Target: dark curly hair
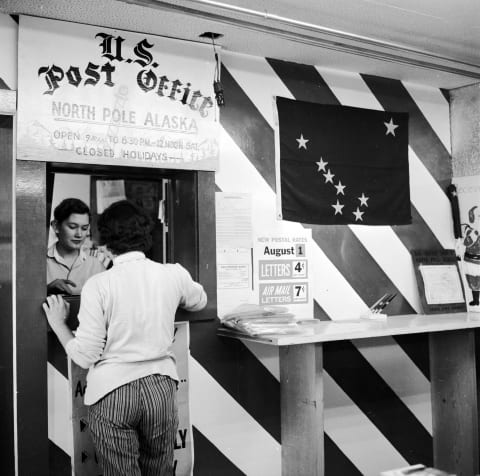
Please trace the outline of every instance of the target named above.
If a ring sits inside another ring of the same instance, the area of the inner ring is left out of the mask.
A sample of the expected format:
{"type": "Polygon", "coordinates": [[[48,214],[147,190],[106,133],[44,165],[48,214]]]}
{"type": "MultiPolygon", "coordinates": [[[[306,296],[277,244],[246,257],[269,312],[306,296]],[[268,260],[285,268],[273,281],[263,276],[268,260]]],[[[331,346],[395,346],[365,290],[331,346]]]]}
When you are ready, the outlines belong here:
{"type": "Polygon", "coordinates": [[[60,224],[65,220],[72,214],[88,214],[90,219],[90,211],[88,206],[82,201],[76,198],[66,198],[55,207],[54,212],[54,219],[60,224]]]}
{"type": "Polygon", "coordinates": [[[100,243],[108,248],[113,253],[117,255],[131,251],[139,251],[146,252],[152,247],[152,238],[151,234],[153,227],[153,222],[147,212],[130,201],[126,200],[121,200],[110,205],[100,216],[98,222],[98,229],[100,236],[100,243]]]}

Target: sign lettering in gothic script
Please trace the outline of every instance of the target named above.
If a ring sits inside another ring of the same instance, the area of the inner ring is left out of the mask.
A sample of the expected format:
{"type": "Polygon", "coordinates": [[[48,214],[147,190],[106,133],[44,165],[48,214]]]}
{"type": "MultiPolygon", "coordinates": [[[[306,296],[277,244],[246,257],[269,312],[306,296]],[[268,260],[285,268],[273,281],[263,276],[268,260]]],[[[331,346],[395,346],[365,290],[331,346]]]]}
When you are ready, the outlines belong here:
{"type": "Polygon", "coordinates": [[[19,33],[18,159],[63,162],[202,170],[216,170],[218,165],[218,112],[213,93],[214,56],[210,46],[175,40],[150,35],[30,17],[21,17],[19,33]]]}

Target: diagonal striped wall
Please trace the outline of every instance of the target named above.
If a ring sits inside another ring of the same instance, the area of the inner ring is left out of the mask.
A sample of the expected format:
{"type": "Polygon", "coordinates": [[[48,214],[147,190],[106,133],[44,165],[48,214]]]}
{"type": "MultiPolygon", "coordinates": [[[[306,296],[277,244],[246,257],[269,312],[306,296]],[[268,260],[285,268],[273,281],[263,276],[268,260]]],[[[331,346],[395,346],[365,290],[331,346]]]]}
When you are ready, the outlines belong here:
{"type": "MultiPolygon", "coordinates": [[[[315,316],[321,319],[339,319],[362,312],[384,292],[397,292],[398,296],[388,308],[391,314],[422,312],[409,252],[415,248],[453,248],[450,206],[444,190],[451,177],[448,101],[442,91],[401,81],[261,58],[226,53],[223,58],[222,77],[227,106],[221,110],[221,161],[216,180],[217,189],[226,192],[250,192],[254,198],[253,225],[282,232],[299,230],[303,224],[275,221],[275,200],[273,95],[331,104],[410,112],[410,141],[409,156],[413,225],[399,227],[317,226],[312,227],[315,246],[311,267],[315,270],[314,297],[315,316]]],[[[427,337],[416,335],[325,344],[325,443],[327,476],[378,475],[381,470],[413,463],[432,464],[432,437],[427,337]]],[[[280,474],[280,423],[278,355],[275,349],[223,339],[216,336],[217,321],[191,324],[191,414],[194,427],[195,475],[222,476],[272,476],[280,474]]],[[[51,341],[49,347],[49,413],[50,475],[70,475],[71,438],[68,426],[66,367],[51,341]]],[[[6,50],[15,60],[2,61],[0,87],[16,88],[16,60],[16,38],[11,17],[0,15],[1,44],[12,43],[6,50]]]]}
{"type": "MultiPolygon", "coordinates": [[[[421,309],[410,253],[415,248],[441,249],[453,247],[450,205],[444,191],[451,178],[448,101],[440,90],[379,77],[328,70],[311,66],[226,53],[223,57],[222,76],[226,102],[220,116],[222,133],[220,170],[215,176],[218,189],[225,192],[250,192],[254,200],[253,224],[279,231],[294,230],[305,225],[275,220],[275,195],[273,95],[331,104],[410,112],[409,155],[413,224],[408,226],[381,227],[341,226],[312,226],[315,247],[312,267],[315,271],[315,315],[321,319],[338,319],[363,311],[384,292],[399,293],[389,309],[390,314],[419,313],[421,309]]],[[[432,434],[427,339],[424,335],[325,344],[325,404],[326,476],[377,475],[383,470],[414,463],[432,464],[432,434]]],[[[278,357],[276,350],[228,341],[215,336],[216,323],[191,325],[191,351],[195,362],[192,380],[192,417],[196,432],[196,474],[279,475],[280,455],[278,357]]]]}

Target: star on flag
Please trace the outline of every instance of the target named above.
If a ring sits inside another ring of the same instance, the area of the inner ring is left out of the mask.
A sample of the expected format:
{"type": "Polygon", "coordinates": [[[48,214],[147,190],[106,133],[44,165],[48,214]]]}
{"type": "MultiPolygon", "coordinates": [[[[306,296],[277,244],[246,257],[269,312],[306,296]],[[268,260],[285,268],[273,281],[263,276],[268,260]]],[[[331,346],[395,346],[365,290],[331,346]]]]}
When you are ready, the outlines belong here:
{"type": "Polygon", "coordinates": [[[328,170],[326,174],[323,174],[323,175],[325,178],[325,183],[329,183],[329,182],[333,184],[333,178],[335,175],[330,172],[332,171],[328,170]]]}
{"type": "Polygon", "coordinates": [[[343,186],[340,180],[339,180],[337,185],[334,185],[334,186],[337,190],[336,194],[338,195],[340,194],[345,195],[344,190],[346,187],[344,184],[343,186]]]}
{"type": "Polygon", "coordinates": [[[344,205],[339,203],[338,198],[336,204],[332,204],[331,206],[335,209],[335,215],[339,214],[343,214],[342,210],[344,206],[344,205]]]}
{"type": "Polygon", "coordinates": [[[355,217],[355,221],[363,221],[362,215],[365,213],[361,211],[357,207],[356,211],[352,212],[355,217]]]}
{"type": "Polygon", "coordinates": [[[369,200],[369,197],[366,197],[364,193],[362,191],[362,196],[357,199],[360,200],[360,206],[364,206],[368,207],[367,201],[369,200]]]}
{"type": "Polygon", "coordinates": [[[328,162],[324,162],[322,157],[319,159],[321,160],[315,163],[318,165],[318,170],[316,171],[321,171],[321,170],[326,172],[326,165],[328,165],[328,162]]]}
{"type": "Polygon", "coordinates": [[[400,126],[394,124],[393,122],[393,118],[390,118],[390,120],[387,124],[387,122],[384,122],[384,126],[385,125],[387,129],[385,135],[393,134],[391,135],[395,136],[395,129],[400,126]]]}
{"type": "Polygon", "coordinates": [[[301,134],[300,138],[296,139],[298,143],[298,147],[299,149],[302,148],[307,149],[306,144],[308,141],[309,143],[309,139],[305,139],[303,136],[303,134],[301,134]]]}

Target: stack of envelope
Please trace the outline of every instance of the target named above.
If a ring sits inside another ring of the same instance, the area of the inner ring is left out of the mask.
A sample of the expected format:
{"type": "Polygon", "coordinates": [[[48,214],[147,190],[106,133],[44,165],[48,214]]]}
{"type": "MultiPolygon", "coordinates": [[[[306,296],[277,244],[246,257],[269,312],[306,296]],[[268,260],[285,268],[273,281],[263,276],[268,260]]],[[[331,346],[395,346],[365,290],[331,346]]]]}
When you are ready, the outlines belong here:
{"type": "Polygon", "coordinates": [[[252,336],[258,336],[274,334],[302,334],[311,333],[311,330],[304,326],[300,325],[294,314],[288,311],[288,308],[281,306],[263,306],[252,304],[242,304],[227,314],[222,319],[222,325],[238,332],[252,336]]]}

